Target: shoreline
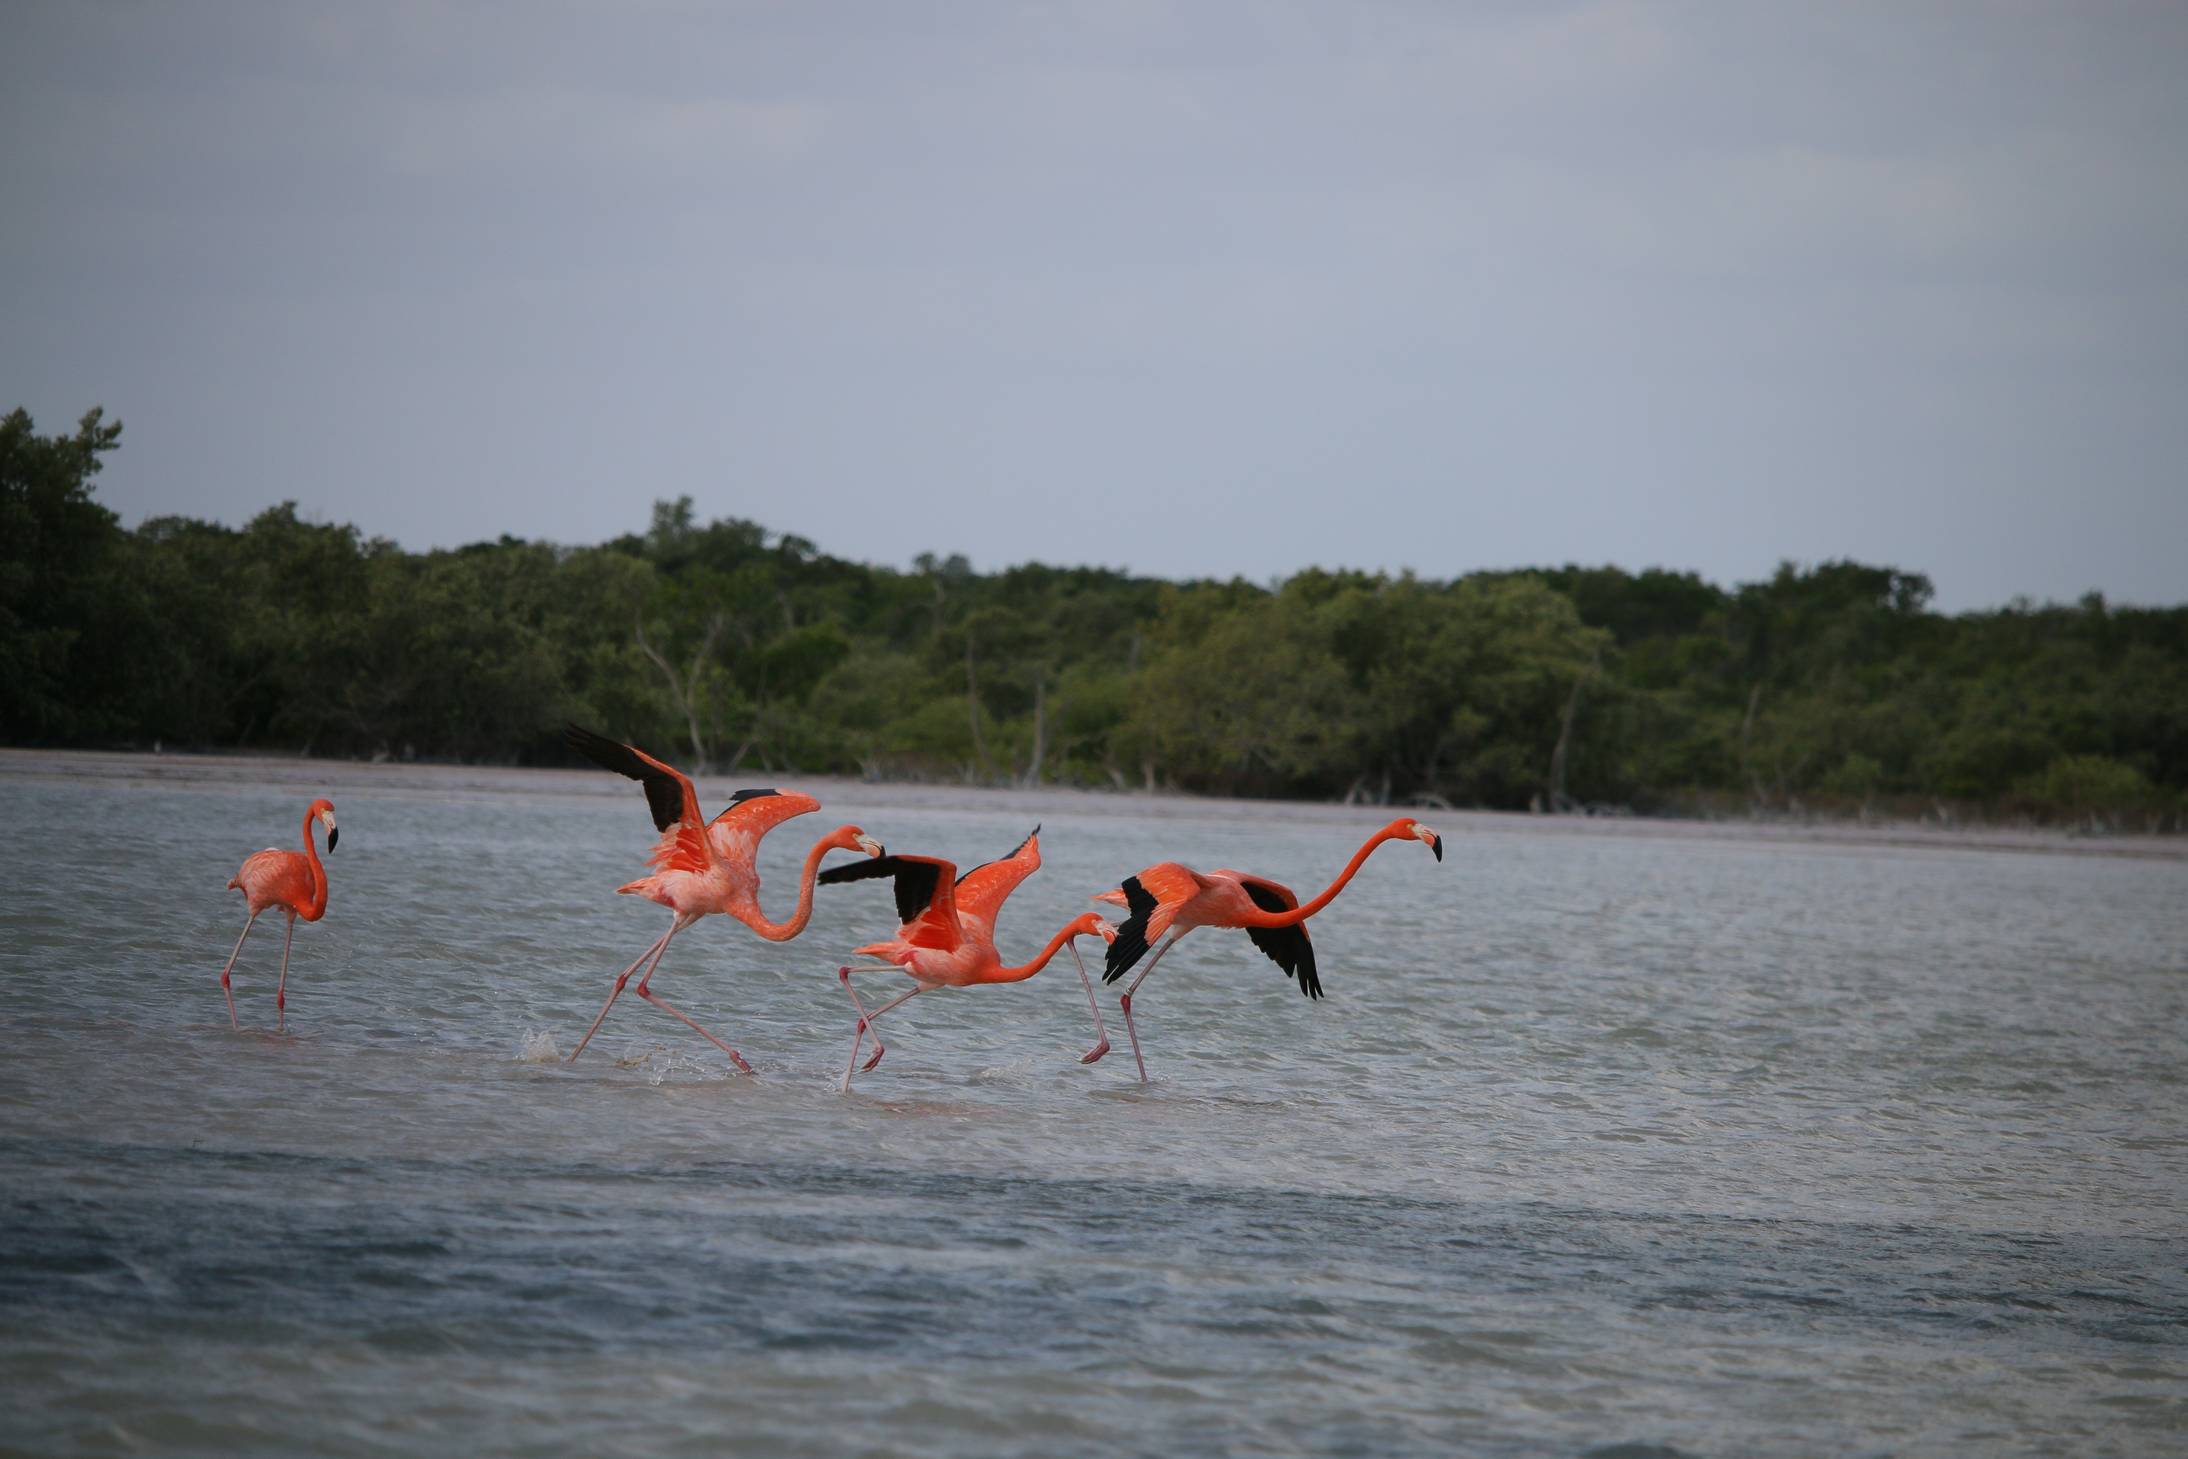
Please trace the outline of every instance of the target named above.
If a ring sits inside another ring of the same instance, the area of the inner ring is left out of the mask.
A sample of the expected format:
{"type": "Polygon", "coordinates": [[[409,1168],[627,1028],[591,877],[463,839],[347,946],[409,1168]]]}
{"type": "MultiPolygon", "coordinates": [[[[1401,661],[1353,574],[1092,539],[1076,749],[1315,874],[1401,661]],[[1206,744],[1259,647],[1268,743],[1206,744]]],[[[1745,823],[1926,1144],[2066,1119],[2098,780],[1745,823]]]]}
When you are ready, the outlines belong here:
{"type": "MultiPolygon", "coordinates": [[[[301,791],[341,788],[468,798],[515,794],[622,797],[629,789],[619,778],[584,767],[552,768],[310,758],[280,755],[0,748],[0,781],[129,781],[178,790],[287,785],[301,791]]],[[[1646,816],[1540,815],[1522,811],[1438,809],[1421,813],[1439,827],[1476,835],[1528,832],[1847,847],[2038,853],[2188,862],[2188,837],[2129,833],[2098,835],[2042,828],[1952,827],[1896,820],[1701,819],[1646,816]]],[[[1218,815],[1247,823],[1307,820],[1356,825],[1364,818],[1402,813],[1407,808],[1308,801],[1248,800],[1064,786],[990,787],[931,782],[868,781],[838,776],[798,775],[797,786],[834,799],[937,811],[1024,809],[1036,817],[1066,801],[1074,814],[1155,818],[1218,815]]],[[[732,776],[697,776],[703,805],[720,799],[732,776]]],[[[741,769],[733,777],[740,785],[766,783],[767,772],[741,769]]]]}

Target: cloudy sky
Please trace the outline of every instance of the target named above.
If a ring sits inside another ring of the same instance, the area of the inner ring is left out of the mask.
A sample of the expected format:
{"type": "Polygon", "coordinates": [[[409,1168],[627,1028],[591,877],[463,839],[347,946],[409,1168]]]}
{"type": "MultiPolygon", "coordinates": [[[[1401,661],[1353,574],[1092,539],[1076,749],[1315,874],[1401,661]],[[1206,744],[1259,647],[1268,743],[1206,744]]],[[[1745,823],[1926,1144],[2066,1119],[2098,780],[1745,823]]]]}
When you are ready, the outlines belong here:
{"type": "Polygon", "coordinates": [[[2188,601],[2188,6],[2176,4],[1502,4],[1113,0],[1048,4],[14,4],[0,6],[0,409],[23,404],[51,432],[98,403],[127,423],[99,492],[129,522],[174,512],[238,523],[278,499],[419,549],[500,534],[586,543],[644,526],[652,499],[690,493],[701,516],[739,515],[872,562],[961,550],[986,570],[1029,559],[1267,580],[1310,564],[1459,571],[1565,560],[1693,568],[1722,583],[1766,575],[1777,561],[1851,556],[1931,572],[1947,609],[2104,592],[2130,602],[2188,601]]]}

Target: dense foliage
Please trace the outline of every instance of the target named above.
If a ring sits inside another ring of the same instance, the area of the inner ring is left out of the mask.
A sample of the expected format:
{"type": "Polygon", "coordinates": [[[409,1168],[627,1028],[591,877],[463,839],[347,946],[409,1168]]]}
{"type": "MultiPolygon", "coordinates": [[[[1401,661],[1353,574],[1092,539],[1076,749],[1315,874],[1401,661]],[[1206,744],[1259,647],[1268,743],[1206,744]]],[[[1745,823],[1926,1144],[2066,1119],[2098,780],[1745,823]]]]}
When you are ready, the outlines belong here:
{"type": "Polygon", "coordinates": [[[12,743],[213,747],[530,762],[560,761],[559,726],[573,718],[713,769],[1158,786],[1252,794],[1650,810],[1826,807],[2001,814],[2178,828],[2188,789],[2188,608],[2114,609],[2102,601],[1941,616],[1921,574],[1839,561],[1724,590],[1688,573],[1569,567],[1434,580],[1316,569],[1269,588],[1240,581],[1167,583],[1094,568],[1021,567],[980,575],[960,556],[922,556],[910,572],[849,562],[741,519],[695,523],[689,499],[655,504],[647,532],[580,549],[513,539],[420,554],[273,506],[240,529],[166,516],[129,531],[93,499],[92,480],[121,429],[93,410],[73,435],[41,439],[20,409],[0,423],[0,737],[12,743]]]}

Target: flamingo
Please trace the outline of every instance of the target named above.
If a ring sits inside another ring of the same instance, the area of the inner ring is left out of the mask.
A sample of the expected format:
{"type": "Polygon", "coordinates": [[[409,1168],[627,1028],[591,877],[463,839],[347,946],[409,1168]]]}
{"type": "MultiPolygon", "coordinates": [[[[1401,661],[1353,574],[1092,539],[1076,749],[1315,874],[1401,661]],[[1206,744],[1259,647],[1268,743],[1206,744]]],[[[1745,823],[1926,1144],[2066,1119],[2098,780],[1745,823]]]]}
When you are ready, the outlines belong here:
{"type": "Polygon", "coordinates": [[[268,848],[248,856],[225,887],[244,891],[249,917],[220,978],[233,1027],[239,1029],[231,988],[230,974],[257,916],[278,905],[286,911],[287,923],[280,978],[277,988],[277,1015],[285,1030],[285,983],[296,917],[315,923],[326,913],[329,883],[315,846],[312,828],[315,819],[326,827],[327,852],[332,853],[339,837],[332,802],[321,797],[309,804],[302,823],[304,852],[268,848]]]}
{"type": "Polygon", "coordinates": [[[1303,907],[1289,887],[1230,868],[1202,874],[1175,862],[1158,863],[1125,880],[1119,889],[1098,893],[1096,899],[1126,906],[1130,914],[1120,925],[1107,953],[1104,982],[1115,983],[1167,932],[1169,937],[1119,998],[1142,1083],[1148,1082],[1132,1015],[1132,996],[1171,947],[1196,927],[1239,928],[1313,1000],[1322,995],[1305,921],[1335,898],[1378,846],[1388,841],[1416,839],[1426,843],[1440,863],[1442,838],[1415,819],[1397,818],[1370,836],[1330,885],[1303,907]]]}
{"type": "Polygon", "coordinates": [[[756,857],[759,840],[782,821],[820,809],[820,801],[802,793],[772,789],[742,789],[710,824],[702,818],[693,782],[678,770],[640,750],[572,724],[566,729],[565,743],[598,764],[642,783],[660,838],[649,860],[656,872],[618,888],[618,892],[643,895],[676,913],[668,930],[617,976],[609,997],[569,1059],[581,1053],[640,964],[648,964],[636,987],[637,995],[674,1016],[724,1051],[740,1071],[751,1073],[751,1067],[734,1048],[650,991],[650,980],[672,938],[704,915],[725,912],[770,941],[787,941],[801,934],[810,920],[816,873],[829,850],[857,850],[878,858],[884,847],[854,825],[840,826],[818,840],[806,856],[798,902],[788,922],[768,921],[759,905],[756,857]]]}
{"type": "Polygon", "coordinates": [[[853,971],[882,971],[882,967],[840,968],[839,976],[860,1016],[841,1088],[848,1093],[865,1033],[873,1027],[876,1048],[864,1068],[873,1070],[885,1052],[875,1019],[923,992],[938,988],[1024,981],[1037,974],[1065,945],[1070,945],[1096,1026],[1098,1043],[1079,1060],[1091,1064],[1110,1051],[1105,1028],[1076,940],[1082,936],[1116,937],[1115,927],[1097,913],[1083,913],[1060,929],[1030,962],[1014,967],[1002,965],[994,940],[995,923],[1005,900],[1040,864],[1037,827],[1011,854],[958,875],[952,862],[930,856],[894,855],[836,867],[820,874],[819,881],[828,884],[891,876],[902,926],[895,938],[855,948],[855,954],[877,958],[911,976],[917,985],[868,1013],[851,982],[853,971]]]}

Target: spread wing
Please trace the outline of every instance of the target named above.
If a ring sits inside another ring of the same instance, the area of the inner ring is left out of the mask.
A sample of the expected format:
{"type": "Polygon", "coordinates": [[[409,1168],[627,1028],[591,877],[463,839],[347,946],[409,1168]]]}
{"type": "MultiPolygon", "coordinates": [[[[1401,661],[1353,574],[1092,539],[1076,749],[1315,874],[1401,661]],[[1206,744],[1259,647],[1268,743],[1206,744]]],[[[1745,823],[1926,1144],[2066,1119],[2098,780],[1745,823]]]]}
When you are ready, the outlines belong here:
{"type": "Polygon", "coordinates": [[[1168,931],[1179,910],[1212,884],[1205,878],[1179,863],[1159,863],[1144,870],[1120,884],[1128,914],[1106,952],[1104,981],[1115,982],[1126,972],[1168,931]]]}
{"type": "Polygon", "coordinates": [[[1041,863],[1037,839],[1040,827],[1036,828],[1006,857],[976,867],[958,877],[954,891],[957,907],[964,913],[981,917],[992,926],[1004,901],[1041,863]]]}
{"type": "Polygon", "coordinates": [[[765,788],[738,790],[731,798],[730,805],[715,818],[715,826],[731,826],[756,841],[784,821],[820,809],[822,804],[814,797],[799,792],[765,788]]]}
{"type": "Polygon", "coordinates": [[[642,783],[656,829],[664,833],[651,858],[654,865],[666,870],[704,871],[713,863],[693,783],[682,772],[634,747],[600,735],[571,723],[565,730],[565,745],[601,766],[642,783]]]}
{"type": "Polygon", "coordinates": [[[893,879],[902,940],[912,945],[952,952],[960,945],[961,935],[954,894],[955,866],[938,858],[907,855],[889,855],[841,865],[821,872],[815,880],[826,885],[887,876],[893,879]]]}
{"type": "MultiPolygon", "coordinates": [[[[1288,927],[1249,927],[1245,929],[1256,946],[1290,976],[1296,979],[1302,992],[1311,999],[1320,999],[1322,993],[1317,974],[1313,950],[1304,921],[1288,927]]],[[[1239,882],[1251,900],[1263,911],[1283,913],[1298,907],[1298,898],[1289,888],[1265,879],[1240,874],[1239,882]]]]}

